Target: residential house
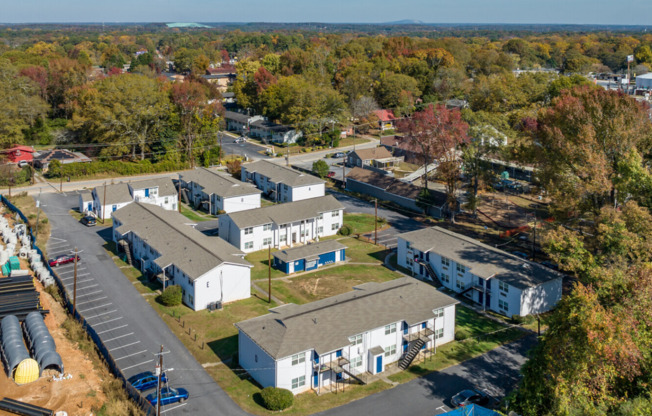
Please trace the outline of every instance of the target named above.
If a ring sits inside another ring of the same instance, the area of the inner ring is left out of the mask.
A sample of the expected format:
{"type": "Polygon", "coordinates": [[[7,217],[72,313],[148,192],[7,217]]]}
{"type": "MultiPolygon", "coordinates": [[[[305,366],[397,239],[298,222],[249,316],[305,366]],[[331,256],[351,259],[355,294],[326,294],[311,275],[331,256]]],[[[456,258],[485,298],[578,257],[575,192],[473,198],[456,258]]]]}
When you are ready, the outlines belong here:
{"type": "Polygon", "coordinates": [[[251,184],[242,182],[229,175],[204,168],[196,168],[193,170],[180,173],[182,186],[188,189],[190,200],[195,207],[205,206],[208,212],[214,215],[225,212],[228,213],[251,209],[260,208],[261,204],[261,191],[251,184]]]}
{"type": "Polygon", "coordinates": [[[266,119],[260,119],[250,123],[250,131],[249,135],[254,138],[259,138],[266,142],[281,143],[285,143],[290,144],[295,143],[303,136],[302,132],[295,129],[289,126],[277,124],[266,119]]]}
{"type": "Polygon", "coordinates": [[[30,146],[18,145],[10,148],[0,150],[0,154],[4,154],[7,158],[7,162],[11,164],[18,164],[22,162],[25,163],[32,164],[34,157],[34,148],[30,146]]]}
{"type": "Polygon", "coordinates": [[[399,265],[413,271],[416,276],[438,280],[447,288],[465,296],[482,307],[510,317],[514,315],[523,316],[545,312],[553,308],[562,297],[562,275],[557,272],[536,263],[524,260],[518,257],[465,236],[437,227],[433,227],[398,235],[397,261],[399,265]]]}
{"type": "Polygon", "coordinates": [[[219,237],[227,241],[246,253],[274,247],[292,247],[297,244],[305,244],[320,238],[335,235],[343,224],[343,216],[344,206],[332,196],[321,197],[269,206],[261,208],[224,214],[219,217],[219,237]]]}
{"type": "Polygon", "coordinates": [[[423,213],[425,208],[427,208],[427,213],[436,218],[440,218],[444,215],[446,204],[446,195],[442,192],[436,190],[430,189],[430,201],[422,203],[417,203],[422,188],[369,169],[364,169],[356,167],[347,173],[345,183],[345,188],[350,191],[372,196],[381,200],[391,202],[415,212],[423,213]]]}
{"type": "Polygon", "coordinates": [[[349,166],[366,167],[371,167],[384,170],[389,170],[399,165],[399,163],[403,161],[403,157],[395,157],[384,147],[375,147],[377,148],[361,149],[353,151],[347,155],[347,162],[349,166]]]}
{"type": "MultiPolygon", "coordinates": [[[[153,179],[106,185],[106,192],[104,185],[97,187],[92,190],[92,210],[98,218],[107,219],[111,218],[112,213],[130,204],[135,201],[159,206],[164,209],[174,211],[178,209],[178,194],[176,189],[170,178],[159,178],[153,179]]],[[[84,211],[88,211],[88,201],[84,207],[84,211]]]]}
{"type": "Polygon", "coordinates": [[[201,76],[205,79],[210,83],[215,85],[220,91],[225,92],[230,85],[232,85],[236,78],[236,71],[234,66],[226,64],[219,67],[209,68],[206,70],[206,74],[201,76]]]}
{"type": "Polygon", "coordinates": [[[367,283],[354,287],[353,291],[301,305],[289,304],[271,309],[269,314],[234,324],[238,330],[238,363],[263,387],[274,387],[287,389],[296,394],[311,390],[319,392],[332,391],[339,381],[344,380],[365,383],[384,372],[389,364],[398,362],[400,368],[406,368],[421,351],[431,351],[438,346],[454,340],[456,300],[440,292],[428,284],[408,277],[381,283],[367,283]]]}
{"type": "Polygon", "coordinates": [[[102,185],[97,187],[92,190],[93,206],[94,214],[101,219],[110,219],[113,213],[122,208],[134,202],[128,183],[122,183],[102,185]]]}
{"type": "Polygon", "coordinates": [[[87,190],[79,191],[79,213],[92,213],[95,211],[94,206],[94,202],[93,193],[87,190]]]}
{"type": "Polygon", "coordinates": [[[181,287],[183,292],[183,302],[195,311],[210,308],[218,301],[220,306],[225,303],[250,297],[250,271],[253,266],[244,259],[244,253],[222,240],[206,236],[189,225],[187,218],[175,211],[168,211],[158,206],[135,202],[113,214],[113,239],[116,243],[125,242],[133,257],[139,264],[142,270],[151,272],[159,277],[164,286],[177,285],[181,287]]]}
{"type": "Polygon", "coordinates": [[[51,150],[43,151],[35,153],[34,158],[34,167],[41,169],[45,173],[48,169],[51,161],[56,160],[61,164],[80,163],[86,163],[91,162],[91,159],[85,155],[79,152],[74,152],[64,149],[53,149],[51,150]]]}
{"type": "Polygon", "coordinates": [[[395,129],[395,124],[396,118],[392,110],[386,110],[382,109],[380,110],[376,110],[373,112],[378,119],[378,124],[381,131],[390,130],[395,129]]]}
{"type": "Polygon", "coordinates": [[[325,195],[325,181],[317,177],[307,173],[300,172],[291,168],[283,166],[264,160],[259,160],[254,162],[243,164],[241,170],[241,180],[255,184],[269,198],[277,202],[293,202],[311,198],[320,197],[325,195]]]}
{"type": "Polygon", "coordinates": [[[345,251],[347,247],[335,240],[327,240],[319,242],[280,250],[273,253],[275,267],[287,274],[291,274],[297,272],[314,270],[322,266],[342,262],[346,260],[345,251]]]}
{"type": "Polygon", "coordinates": [[[397,157],[403,157],[405,162],[415,164],[423,164],[423,156],[408,139],[402,136],[394,135],[389,136],[384,136],[380,138],[380,145],[386,148],[393,155],[397,157]]]}
{"type": "Polygon", "coordinates": [[[224,120],[225,118],[227,130],[239,133],[244,135],[249,133],[250,129],[250,124],[256,121],[265,119],[261,116],[250,116],[246,114],[241,113],[232,111],[225,111],[224,120]]]}

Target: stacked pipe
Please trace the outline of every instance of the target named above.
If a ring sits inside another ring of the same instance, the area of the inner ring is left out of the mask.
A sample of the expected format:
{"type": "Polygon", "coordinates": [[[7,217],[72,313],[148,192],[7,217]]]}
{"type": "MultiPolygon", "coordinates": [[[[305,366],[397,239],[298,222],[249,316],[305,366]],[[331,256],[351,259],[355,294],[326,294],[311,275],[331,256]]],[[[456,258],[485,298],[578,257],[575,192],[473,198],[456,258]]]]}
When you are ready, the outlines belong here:
{"type": "Polygon", "coordinates": [[[27,315],[24,321],[25,336],[33,356],[38,363],[41,371],[50,368],[58,369],[59,373],[63,373],[63,364],[60,356],[56,351],[56,345],[45,324],[42,315],[38,312],[32,312],[27,315]]]}
{"type": "Polygon", "coordinates": [[[16,384],[25,384],[36,380],[39,376],[39,372],[38,365],[35,360],[31,359],[23,340],[22,332],[18,318],[11,315],[3,318],[0,324],[0,350],[2,353],[8,376],[13,377],[16,384]]]}
{"type": "Polygon", "coordinates": [[[17,276],[15,277],[0,278],[0,319],[10,315],[15,315],[18,319],[23,320],[31,312],[35,311],[44,314],[49,311],[43,310],[40,304],[40,297],[34,286],[33,280],[31,276],[17,276]]]}

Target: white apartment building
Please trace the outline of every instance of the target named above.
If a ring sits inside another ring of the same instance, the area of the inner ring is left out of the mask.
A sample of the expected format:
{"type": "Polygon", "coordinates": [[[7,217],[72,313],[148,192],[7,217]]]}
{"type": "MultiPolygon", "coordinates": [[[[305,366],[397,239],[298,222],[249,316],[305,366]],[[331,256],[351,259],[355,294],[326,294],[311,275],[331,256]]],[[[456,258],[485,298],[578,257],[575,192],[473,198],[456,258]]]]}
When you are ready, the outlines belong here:
{"type": "Polygon", "coordinates": [[[355,287],[353,291],[303,305],[287,304],[270,310],[269,314],[237,323],[239,348],[239,363],[263,388],[270,386],[287,389],[297,394],[310,390],[321,392],[333,390],[339,381],[346,379],[365,384],[377,374],[384,372],[387,365],[398,362],[399,368],[407,368],[418,354],[428,351],[436,353],[436,347],[454,340],[456,300],[438,291],[429,284],[408,277],[382,283],[368,283],[355,287]]]}
{"type": "Polygon", "coordinates": [[[203,205],[213,215],[217,215],[221,211],[228,213],[258,208],[261,207],[261,191],[251,184],[245,183],[236,179],[229,175],[204,168],[197,168],[180,174],[183,188],[187,188],[190,194],[189,197],[193,205],[198,208],[203,205]]]}
{"type": "Polygon", "coordinates": [[[553,308],[562,297],[562,274],[533,262],[528,261],[465,236],[437,227],[433,227],[398,235],[397,261],[399,265],[412,270],[417,277],[438,280],[447,288],[463,295],[486,308],[510,317],[514,315],[523,316],[545,312],[553,308]]]}
{"type": "Polygon", "coordinates": [[[274,247],[292,247],[297,244],[305,244],[319,238],[336,234],[343,224],[343,216],[344,206],[330,195],[317,198],[279,204],[251,210],[230,213],[219,216],[219,236],[246,253],[274,247]]]}
{"type": "Polygon", "coordinates": [[[135,201],[159,206],[165,209],[174,211],[178,209],[178,193],[171,179],[166,178],[127,182],[122,182],[115,184],[106,184],[106,191],[104,185],[94,188],[91,193],[92,197],[92,206],[85,198],[80,198],[80,208],[81,212],[92,211],[98,218],[107,219],[111,218],[112,213],[130,204],[135,201]],[[93,210],[87,210],[90,205],[93,210]]]}
{"type": "Polygon", "coordinates": [[[188,219],[176,211],[169,211],[154,205],[135,202],[113,213],[113,239],[117,243],[121,240],[128,242],[133,258],[139,261],[142,270],[148,270],[156,274],[166,287],[170,285],[179,285],[183,291],[183,302],[195,311],[202,310],[217,302],[222,304],[250,297],[250,271],[253,266],[244,259],[244,253],[222,240],[206,236],[193,228],[193,224],[188,224],[188,219]]]}
{"type": "Polygon", "coordinates": [[[325,181],[311,174],[303,173],[288,167],[278,165],[274,163],[264,160],[259,160],[254,162],[243,164],[241,170],[241,180],[252,183],[259,189],[269,198],[277,202],[293,202],[317,197],[321,197],[325,195],[325,181]]]}

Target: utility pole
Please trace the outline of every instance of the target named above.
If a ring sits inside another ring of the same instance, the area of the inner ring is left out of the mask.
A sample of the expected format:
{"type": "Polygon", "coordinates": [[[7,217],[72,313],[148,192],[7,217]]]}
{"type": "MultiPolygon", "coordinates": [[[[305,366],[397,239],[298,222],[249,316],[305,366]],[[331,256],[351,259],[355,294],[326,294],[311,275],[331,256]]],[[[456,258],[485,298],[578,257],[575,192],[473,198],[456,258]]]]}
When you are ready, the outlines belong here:
{"type": "Polygon", "coordinates": [[[106,201],[106,190],[107,184],[106,180],[104,184],[103,197],[103,204],[101,209],[102,223],[103,224],[105,224],[105,219],[106,201]]]}
{"type": "Polygon", "coordinates": [[[345,172],[346,154],[343,158],[342,167],[342,187],[345,188],[345,172]]]}
{"type": "Polygon", "coordinates": [[[268,303],[271,303],[271,246],[272,245],[268,246],[268,303]]]}
{"type": "Polygon", "coordinates": [[[534,227],[533,232],[532,251],[532,260],[535,261],[536,249],[535,244],[536,246],[536,235],[537,221],[536,212],[534,215],[534,227]]]}
{"type": "Polygon", "coordinates": [[[287,149],[286,152],[286,166],[290,167],[289,166],[289,162],[290,156],[289,147],[290,149],[289,142],[286,148],[287,149]]]}
{"type": "Polygon", "coordinates": [[[34,240],[35,238],[35,244],[38,237],[38,231],[40,212],[41,212],[40,208],[40,204],[41,188],[39,188],[39,196],[36,202],[37,214],[36,222],[34,240]]]}
{"type": "Polygon", "coordinates": [[[75,247],[74,252],[74,273],[73,294],[73,318],[75,318],[76,305],[77,291],[77,273],[78,253],[78,249],[79,248],[75,247]]]}
{"type": "Polygon", "coordinates": [[[377,210],[378,204],[377,199],[374,200],[375,206],[375,212],[374,231],[374,244],[377,245],[377,218],[378,220],[377,214],[377,210]]]}
{"type": "Polygon", "coordinates": [[[163,345],[160,346],[159,361],[156,370],[158,380],[157,385],[157,401],[156,412],[157,416],[161,416],[161,385],[163,370],[163,345]]]}
{"type": "MultiPolygon", "coordinates": [[[[178,212],[181,213],[181,176],[179,173],[178,184],[178,212]]],[[[220,151],[221,153],[221,148],[220,151]]]]}
{"type": "Polygon", "coordinates": [[[222,148],[223,150],[222,144],[223,132],[221,131],[218,132],[219,139],[219,143],[220,147],[218,155],[219,160],[219,164],[221,167],[222,161],[222,148]]]}
{"type": "Polygon", "coordinates": [[[60,176],[60,193],[62,193],[62,187],[63,179],[63,175],[61,171],[60,176]]]}

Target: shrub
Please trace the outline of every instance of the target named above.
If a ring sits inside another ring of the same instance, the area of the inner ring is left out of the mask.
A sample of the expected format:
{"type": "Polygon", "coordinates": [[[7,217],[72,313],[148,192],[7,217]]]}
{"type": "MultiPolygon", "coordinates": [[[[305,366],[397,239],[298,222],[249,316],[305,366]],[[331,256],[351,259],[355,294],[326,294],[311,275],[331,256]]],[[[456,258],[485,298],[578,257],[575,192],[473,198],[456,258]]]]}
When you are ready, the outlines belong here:
{"type": "Polygon", "coordinates": [[[338,233],[343,236],[348,236],[350,235],[352,231],[351,227],[347,225],[343,225],[339,230],[338,233]]]}
{"type": "Polygon", "coordinates": [[[159,299],[162,304],[166,306],[176,306],[181,304],[182,300],[182,291],[181,287],[177,285],[173,285],[166,288],[160,296],[159,299]]]}
{"type": "Polygon", "coordinates": [[[286,389],[271,387],[265,387],[261,392],[261,396],[263,403],[264,407],[270,410],[274,411],[278,411],[286,409],[292,406],[294,397],[291,391],[286,389]]]}

